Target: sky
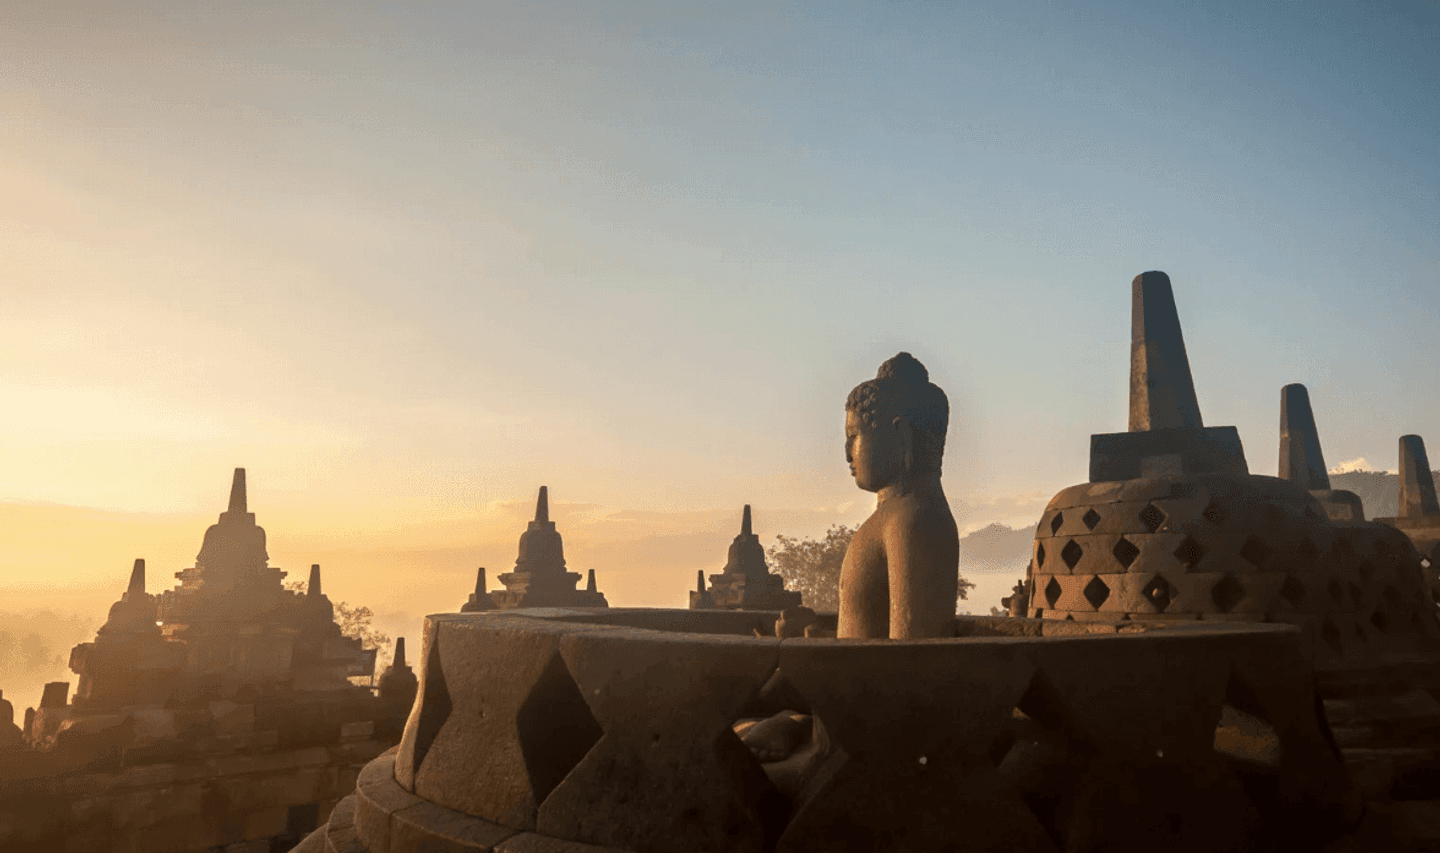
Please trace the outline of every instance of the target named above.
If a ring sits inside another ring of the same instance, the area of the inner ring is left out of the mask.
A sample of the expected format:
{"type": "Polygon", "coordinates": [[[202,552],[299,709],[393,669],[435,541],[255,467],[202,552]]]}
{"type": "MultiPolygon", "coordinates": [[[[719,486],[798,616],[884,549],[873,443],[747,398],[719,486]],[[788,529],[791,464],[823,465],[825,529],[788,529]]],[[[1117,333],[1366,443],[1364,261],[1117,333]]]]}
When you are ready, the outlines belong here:
{"type": "MultiPolygon", "coordinates": [[[[233,467],[248,468],[250,507],[269,534],[271,560],[297,577],[321,562],[330,597],[410,616],[458,608],[480,567],[507,572],[539,486],[547,484],[572,571],[594,568],[613,605],[683,606],[697,568],[718,572],[747,502],[765,544],[864,520],[874,502],[850,480],[842,451],[845,395],[900,350],[920,358],[952,403],[943,481],[962,528],[1034,525],[1051,494],[1087,477],[1088,435],[1126,429],[1131,278],[1153,268],[1171,275],[1205,423],[1238,426],[1254,473],[1276,472],[1280,387],[1307,384],[1329,463],[1394,468],[1397,436],[1416,432],[1440,443],[1440,157],[1440,6],[1433,2],[938,2],[72,3],[4,3],[0,38],[0,610],[42,607],[103,617],[137,556],[148,559],[151,592],[170,586],[224,506],[233,467]]],[[[976,592],[980,612],[1009,590],[1008,574],[976,592]]]]}

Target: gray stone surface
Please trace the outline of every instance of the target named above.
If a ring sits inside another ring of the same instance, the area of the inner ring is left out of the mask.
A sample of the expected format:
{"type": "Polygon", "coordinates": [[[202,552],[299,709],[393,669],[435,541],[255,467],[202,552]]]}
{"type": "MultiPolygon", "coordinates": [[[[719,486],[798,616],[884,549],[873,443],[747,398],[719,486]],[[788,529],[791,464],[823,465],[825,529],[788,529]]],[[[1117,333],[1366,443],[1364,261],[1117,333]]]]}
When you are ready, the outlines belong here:
{"type": "Polygon", "coordinates": [[[1145,431],[1091,435],[1089,479],[1093,483],[1139,479],[1157,479],[1180,474],[1249,473],[1243,446],[1235,426],[1195,428],[1164,428],[1145,431]]]}
{"type": "Polygon", "coordinates": [[[1437,498],[1436,488],[1423,441],[1419,435],[1406,435],[1399,438],[1399,474],[1400,480],[1399,515],[1411,518],[1430,516],[1440,516],[1440,502],[1437,498]]]}
{"type": "Polygon", "coordinates": [[[1135,277],[1132,283],[1132,329],[1129,430],[1135,432],[1174,428],[1200,429],[1203,424],[1194,386],[1170,280],[1164,272],[1150,271],[1135,277]]]}
{"type": "Polygon", "coordinates": [[[419,803],[376,761],[361,780],[362,801],[391,812],[387,853],[454,850],[687,853],[697,850],[855,851],[1022,850],[1268,850],[1302,830],[1322,839],[1341,831],[1320,818],[1358,819],[1357,802],[1318,716],[1310,671],[1295,627],[1103,619],[1087,623],[1013,618],[955,618],[950,639],[850,641],[748,637],[747,614],[719,611],[583,610],[539,609],[428,618],[441,654],[427,657],[425,680],[442,673],[448,709],[420,766],[419,803]],[[828,746],[821,763],[803,774],[793,800],[779,795],[729,724],[756,713],[755,696],[781,696],[814,716],[828,746]],[[1226,708],[1233,705],[1273,735],[1269,781],[1252,791],[1211,748],[1226,708]]]}
{"type": "Polygon", "coordinates": [[[1329,490],[1331,486],[1307,389],[1304,385],[1296,383],[1284,386],[1281,393],[1280,444],[1278,476],[1310,491],[1329,490]]]}

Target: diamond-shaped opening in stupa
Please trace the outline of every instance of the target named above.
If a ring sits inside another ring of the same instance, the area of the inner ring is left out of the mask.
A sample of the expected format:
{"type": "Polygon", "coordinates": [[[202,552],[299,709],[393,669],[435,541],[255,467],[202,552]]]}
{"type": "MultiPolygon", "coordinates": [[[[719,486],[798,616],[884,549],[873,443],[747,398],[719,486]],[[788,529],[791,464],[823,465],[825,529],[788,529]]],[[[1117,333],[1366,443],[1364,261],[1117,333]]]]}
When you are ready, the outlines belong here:
{"type": "Polygon", "coordinates": [[[1227,574],[1213,586],[1211,591],[1212,599],[1221,613],[1229,613],[1238,605],[1245,595],[1244,587],[1233,574],[1227,574]]]}
{"type": "Polygon", "coordinates": [[[1274,768],[1279,768],[1281,751],[1279,736],[1273,726],[1262,718],[1240,710],[1227,702],[1222,707],[1214,735],[1213,748],[1215,752],[1249,763],[1274,768]]]}
{"type": "Polygon", "coordinates": [[[1101,520],[1101,515],[1094,509],[1092,508],[1087,510],[1082,520],[1088,530],[1093,531],[1101,520]]]}
{"type": "Polygon", "coordinates": [[[1211,502],[1202,512],[1202,516],[1210,522],[1219,526],[1224,522],[1226,515],[1225,510],[1217,503],[1211,502]]]}
{"type": "Polygon", "coordinates": [[[1343,602],[1344,592],[1339,582],[1335,580],[1331,580],[1326,587],[1328,595],[1335,604],[1339,604],[1343,602]]]}
{"type": "Polygon", "coordinates": [[[1301,565],[1308,567],[1313,564],[1320,554],[1318,547],[1307,537],[1303,537],[1296,548],[1296,556],[1299,558],[1301,565]]]}
{"type": "Polygon", "coordinates": [[[535,802],[540,804],[584,757],[604,734],[560,654],[555,651],[518,709],[515,722],[520,747],[535,802]]]}
{"type": "Polygon", "coordinates": [[[1240,556],[1256,568],[1262,568],[1273,554],[1273,549],[1257,536],[1249,535],[1239,550],[1240,556]]]}
{"type": "Polygon", "coordinates": [[[1063,513],[1057,512],[1057,513],[1052,520],[1050,526],[1052,533],[1052,535],[1057,534],[1059,529],[1063,526],[1063,513]]]}
{"type": "Polygon", "coordinates": [[[418,774],[433,744],[453,710],[453,705],[444,674],[438,630],[433,629],[429,639],[420,692],[416,704],[412,709],[414,724],[413,762],[407,774],[411,780],[418,774]]]}
{"type": "Polygon", "coordinates": [[[1164,523],[1167,517],[1165,513],[1152,503],[1147,505],[1140,512],[1138,518],[1150,533],[1155,533],[1164,523]]]}
{"type": "Polygon", "coordinates": [[[1173,557],[1188,569],[1193,569],[1204,556],[1208,549],[1192,537],[1187,535],[1173,553],[1173,557]]]}
{"type": "Polygon", "coordinates": [[[1046,557],[1046,552],[1043,544],[1037,544],[1036,549],[1036,568],[1043,568],[1046,557]]]}
{"type": "Polygon", "coordinates": [[[1140,549],[1134,544],[1122,536],[1117,542],[1112,550],[1112,554],[1123,568],[1128,569],[1140,554],[1140,549]]]}
{"type": "Polygon", "coordinates": [[[1061,551],[1061,557],[1069,569],[1073,570],[1083,556],[1083,549],[1074,539],[1070,539],[1061,551]]]}
{"type": "Polygon", "coordinates": [[[1306,593],[1304,585],[1293,576],[1286,576],[1284,581],[1280,590],[1280,596],[1288,602],[1294,607],[1298,608],[1303,600],[1306,593]]]}
{"type": "Polygon", "coordinates": [[[1393,608],[1398,608],[1404,603],[1404,597],[1394,585],[1387,585],[1383,592],[1383,596],[1386,602],[1393,608]]]}
{"type": "Polygon", "coordinates": [[[1349,582],[1347,587],[1352,603],[1357,607],[1361,605],[1363,598],[1363,592],[1360,587],[1353,582],[1349,582]]]}
{"type": "Polygon", "coordinates": [[[1110,587],[1097,575],[1086,585],[1083,591],[1084,597],[1097,611],[1108,598],[1111,592],[1110,587]]]}
{"type": "Polygon", "coordinates": [[[1341,644],[1341,632],[1330,617],[1326,617],[1322,625],[1320,633],[1321,637],[1332,650],[1338,654],[1343,652],[1343,648],[1341,644]]]}
{"type": "Polygon", "coordinates": [[[763,830],[764,849],[772,850],[793,819],[798,805],[776,787],[770,766],[778,762],[786,766],[820,760],[843,751],[837,748],[825,751],[829,742],[819,718],[809,715],[810,703],[784,676],[777,665],[758,689],[739,719],[719,734],[714,746],[721,765],[732,768],[731,776],[742,801],[752,803],[763,830]]]}
{"type": "Polygon", "coordinates": [[[1063,592],[1063,589],[1056,578],[1052,576],[1044,591],[1048,607],[1053,609],[1056,603],[1063,592]]]}
{"type": "Polygon", "coordinates": [[[1174,588],[1163,576],[1156,574],[1142,589],[1142,593],[1159,612],[1163,613],[1172,601],[1174,593],[1174,588]]]}
{"type": "Polygon", "coordinates": [[[1370,618],[1371,623],[1376,629],[1382,633],[1387,633],[1389,628],[1389,618],[1382,608],[1377,608],[1372,614],[1370,618]]]}
{"type": "Polygon", "coordinates": [[[1375,566],[1367,559],[1363,559],[1357,566],[1357,571],[1362,578],[1369,579],[1375,574],[1375,566]]]}

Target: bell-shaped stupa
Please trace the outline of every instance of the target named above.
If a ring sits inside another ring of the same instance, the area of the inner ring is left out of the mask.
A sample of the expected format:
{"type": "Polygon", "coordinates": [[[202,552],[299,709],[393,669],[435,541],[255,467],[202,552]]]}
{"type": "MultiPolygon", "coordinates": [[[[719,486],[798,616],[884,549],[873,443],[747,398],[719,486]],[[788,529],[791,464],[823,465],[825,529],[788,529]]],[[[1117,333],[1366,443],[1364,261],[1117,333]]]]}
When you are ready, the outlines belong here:
{"type": "Polygon", "coordinates": [[[509,609],[525,607],[607,607],[608,603],[603,594],[594,588],[593,579],[588,590],[577,589],[581,574],[566,571],[562,538],[549,516],[547,487],[540,486],[535,516],[521,536],[514,572],[500,575],[498,579],[506,588],[489,594],[498,609],[509,609]]]}
{"type": "Polygon", "coordinates": [[[726,565],[721,572],[710,576],[710,588],[705,590],[703,572],[697,578],[697,590],[690,593],[690,609],[737,609],[780,610],[801,605],[801,593],[785,590],[783,578],[770,572],[759,537],[753,533],[751,506],[744,505],[740,533],[734,539],[729,548],[726,565]]]}
{"type": "Polygon", "coordinates": [[[1439,633],[1416,553],[1392,528],[1343,516],[1353,505],[1346,493],[1330,491],[1307,394],[1301,386],[1290,386],[1281,396],[1281,477],[1249,475],[1238,432],[1232,427],[1203,426],[1170,282],[1163,272],[1145,272],[1132,282],[1132,323],[1129,432],[1091,436],[1090,482],[1063,490],[1050,502],[1038,526],[1027,586],[1029,616],[1094,622],[1130,618],[1282,621],[1300,625],[1318,667],[1431,651],[1439,633]]]}

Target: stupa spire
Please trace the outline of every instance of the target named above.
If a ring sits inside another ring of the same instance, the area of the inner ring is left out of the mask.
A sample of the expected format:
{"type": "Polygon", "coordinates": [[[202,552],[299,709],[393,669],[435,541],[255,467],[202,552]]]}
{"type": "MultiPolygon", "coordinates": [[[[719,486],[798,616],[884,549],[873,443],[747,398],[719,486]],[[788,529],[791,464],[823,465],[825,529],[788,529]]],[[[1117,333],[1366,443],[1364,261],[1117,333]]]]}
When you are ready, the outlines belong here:
{"type": "Polygon", "coordinates": [[[1280,447],[1278,476],[1308,490],[1329,490],[1331,486],[1307,389],[1302,383],[1283,386],[1281,398],[1280,447]]]}
{"type": "Polygon", "coordinates": [[[549,522],[548,499],[548,488],[545,486],[540,486],[536,509],[535,521],[540,523],[549,522]]]}
{"type": "Polygon", "coordinates": [[[587,592],[594,593],[598,591],[596,580],[595,571],[594,569],[588,569],[587,592]]]}
{"type": "Polygon", "coordinates": [[[235,468],[229,500],[229,512],[243,514],[248,512],[247,503],[246,475],[244,468],[235,468]]]}
{"type": "Polygon", "coordinates": [[[705,586],[704,569],[700,570],[697,570],[697,586],[696,591],[703,594],[706,591],[705,586]]]}
{"type": "Polygon", "coordinates": [[[741,536],[749,536],[753,535],[751,508],[748,504],[744,506],[742,518],[741,536]]]}
{"type": "Polygon", "coordinates": [[[1170,280],[1164,272],[1150,271],[1135,277],[1132,283],[1132,332],[1129,431],[1136,432],[1179,427],[1202,428],[1203,423],[1194,386],[1170,280]]]}
{"type": "Polygon", "coordinates": [[[307,597],[317,597],[323,594],[322,586],[320,564],[313,564],[310,568],[309,580],[306,588],[307,597]]]}
{"type": "Polygon", "coordinates": [[[1440,514],[1440,504],[1423,440],[1419,435],[1407,435],[1399,438],[1399,516],[1412,518],[1440,514]]]}
{"type": "Polygon", "coordinates": [[[487,594],[486,569],[480,566],[477,573],[477,577],[475,587],[475,596],[482,596],[487,594]]]}
{"type": "Polygon", "coordinates": [[[405,637],[398,637],[396,641],[395,652],[392,666],[399,668],[406,666],[405,647],[405,637]]]}
{"type": "Polygon", "coordinates": [[[127,595],[143,595],[145,592],[146,578],[145,571],[145,560],[137,558],[134,563],[127,590],[127,595]]]}

